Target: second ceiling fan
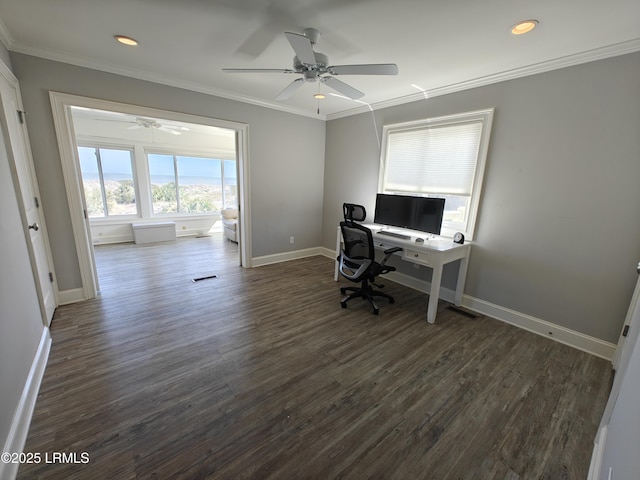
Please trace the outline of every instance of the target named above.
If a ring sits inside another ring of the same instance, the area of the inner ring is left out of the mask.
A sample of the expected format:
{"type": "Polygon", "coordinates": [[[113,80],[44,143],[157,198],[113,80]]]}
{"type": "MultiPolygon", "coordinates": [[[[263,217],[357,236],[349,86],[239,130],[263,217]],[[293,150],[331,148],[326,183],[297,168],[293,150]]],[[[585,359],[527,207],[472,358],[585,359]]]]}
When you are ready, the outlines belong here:
{"type": "Polygon", "coordinates": [[[345,65],[330,65],[327,56],[312,49],[320,35],[316,29],[307,28],[300,34],[285,31],[285,35],[295,53],[293,61],[293,69],[263,69],[225,68],[221,70],[230,73],[275,73],[298,74],[303,75],[292,82],[276,96],[275,100],[287,100],[304,82],[321,82],[341,94],[351,99],[360,99],[364,93],[334,77],[340,75],[397,75],[398,69],[397,64],[367,64],[345,65]]]}

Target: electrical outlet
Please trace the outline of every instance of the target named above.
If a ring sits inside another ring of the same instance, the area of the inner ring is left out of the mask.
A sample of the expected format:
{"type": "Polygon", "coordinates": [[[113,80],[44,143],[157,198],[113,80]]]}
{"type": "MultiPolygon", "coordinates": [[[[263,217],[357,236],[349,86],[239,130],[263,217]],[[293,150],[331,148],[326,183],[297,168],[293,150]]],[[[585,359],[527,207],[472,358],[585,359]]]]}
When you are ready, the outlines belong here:
{"type": "Polygon", "coordinates": [[[290,236],[290,244],[294,244],[294,236],[290,236]]]}

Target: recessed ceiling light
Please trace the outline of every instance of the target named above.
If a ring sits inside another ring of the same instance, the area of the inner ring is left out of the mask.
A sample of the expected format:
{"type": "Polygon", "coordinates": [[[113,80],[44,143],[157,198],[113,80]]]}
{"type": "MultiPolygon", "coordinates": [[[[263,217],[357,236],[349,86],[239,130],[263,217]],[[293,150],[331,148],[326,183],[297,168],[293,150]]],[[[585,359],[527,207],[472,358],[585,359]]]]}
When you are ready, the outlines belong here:
{"type": "Polygon", "coordinates": [[[511,33],[515,35],[519,35],[527,33],[533,30],[537,26],[539,22],[536,20],[526,20],[521,22],[520,22],[511,27],[511,33]]]}
{"type": "Polygon", "coordinates": [[[125,45],[131,46],[135,46],[138,45],[138,41],[130,37],[122,35],[115,35],[115,39],[119,42],[125,45]]]}

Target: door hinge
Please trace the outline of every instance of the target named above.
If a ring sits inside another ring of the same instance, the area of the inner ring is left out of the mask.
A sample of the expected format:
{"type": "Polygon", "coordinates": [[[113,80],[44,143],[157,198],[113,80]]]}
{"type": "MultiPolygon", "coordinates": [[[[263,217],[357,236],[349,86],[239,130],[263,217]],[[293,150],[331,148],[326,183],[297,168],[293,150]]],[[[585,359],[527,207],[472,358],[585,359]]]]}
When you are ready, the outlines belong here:
{"type": "Polygon", "coordinates": [[[39,202],[38,197],[34,197],[35,204],[36,208],[40,208],[40,206],[39,202]]]}
{"type": "Polygon", "coordinates": [[[54,280],[52,272],[49,272],[49,279],[52,284],[54,280]]]}
{"type": "Polygon", "coordinates": [[[622,335],[623,337],[627,337],[629,329],[629,325],[625,325],[623,330],[622,335]]]}
{"type": "Polygon", "coordinates": [[[85,220],[88,219],[87,210],[85,209],[83,209],[83,212],[85,220]]]}
{"type": "Polygon", "coordinates": [[[26,123],[25,122],[26,113],[27,112],[18,110],[17,112],[18,114],[19,122],[22,124],[26,123]]]}

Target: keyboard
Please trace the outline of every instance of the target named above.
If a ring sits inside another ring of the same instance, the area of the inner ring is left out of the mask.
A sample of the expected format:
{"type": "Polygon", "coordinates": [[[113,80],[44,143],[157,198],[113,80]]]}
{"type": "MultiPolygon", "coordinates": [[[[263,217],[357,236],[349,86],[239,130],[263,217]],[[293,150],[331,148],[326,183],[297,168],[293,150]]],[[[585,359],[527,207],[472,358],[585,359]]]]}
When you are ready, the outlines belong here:
{"type": "Polygon", "coordinates": [[[404,234],[391,231],[383,230],[381,230],[377,232],[378,234],[383,235],[389,236],[401,239],[407,240],[411,239],[411,236],[409,235],[404,234]]]}

